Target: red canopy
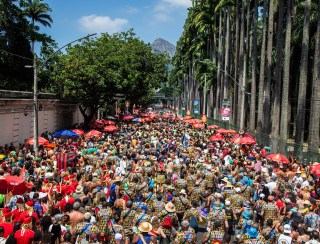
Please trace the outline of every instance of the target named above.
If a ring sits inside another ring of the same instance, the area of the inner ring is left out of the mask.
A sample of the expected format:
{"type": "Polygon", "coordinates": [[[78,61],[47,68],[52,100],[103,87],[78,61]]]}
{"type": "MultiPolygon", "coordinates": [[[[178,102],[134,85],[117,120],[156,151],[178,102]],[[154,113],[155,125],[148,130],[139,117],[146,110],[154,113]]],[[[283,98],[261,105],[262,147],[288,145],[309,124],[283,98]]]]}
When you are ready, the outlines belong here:
{"type": "Polygon", "coordinates": [[[265,157],[268,159],[272,161],[286,163],[284,164],[289,164],[290,162],[284,155],[277,153],[279,154],[271,154],[265,157]]]}
{"type": "Polygon", "coordinates": [[[222,128],[218,129],[217,128],[216,133],[224,134],[226,131],[226,129],[222,128]]]}
{"type": "Polygon", "coordinates": [[[216,125],[211,125],[207,127],[209,128],[207,129],[218,129],[220,127],[216,125]]]}
{"type": "Polygon", "coordinates": [[[131,120],[135,118],[131,115],[125,115],[123,118],[123,120],[131,120]]]}
{"type": "Polygon", "coordinates": [[[208,139],[211,141],[220,141],[224,139],[225,138],[221,135],[213,135],[208,139]]]}
{"type": "Polygon", "coordinates": [[[320,164],[315,164],[311,166],[310,167],[311,172],[317,176],[319,179],[320,177],[320,164]]]}
{"type": "MultiPolygon", "coordinates": [[[[42,137],[38,137],[38,145],[43,145],[49,143],[49,141],[42,137]]],[[[34,143],[34,138],[33,137],[27,140],[28,145],[29,144],[33,145],[34,143]]]]}
{"type": "Polygon", "coordinates": [[[19,177],[17,176],[9,176],[11,175],[7,176],[0,177],[0,194],[6,194],[10,192],[12,192],[13,195],[22,195],[31,190],[32,188],[32,184],[25,181],[19,177]]]}
{"type": "Polygon", "coordinates": [[[104,124],[107,125],[115,125],[115,122],[111,120],[104,120],[104,124]]]}
{"type": "Polygon", "coordinates": [[[96,130],[93,130],[89,131],[89,132],[85,134],[85,137],[101,136],[102,132],[96,130]]]}
{"type": "Polygon", "coordinates": [[[256,144],[256,141],[253,139],[249,137],[241,137],[234,139],[234,138],[230,141],[236,144],[240,144],[249,145],[256,144]]]}
{"type": "Polygon", "coordinates": [[[197,129],[204,129],[204,125],[199,123],[195,123],[197,124],[193,124],[193,127],[197,129]]]}
{"type": "Polygon", "coordinates": [[[105,126],[104,129],[104,131],[109,132],[113,132],[118,130],[118,128],[117,127],[113,125],[108,125],[110,126],[105,126]]]}
{"type": "Polygon", "coordinates": [[[253,139],[255,139],[255,136],[249,133],[245,133],[243,134],[238,134],[234,135],[233,139],[235,139],[241,137],[249,137],[253,139]]]}
{"type": "Polygon", "coordinates": [[[73,129],[75,130],[71,130],[76,133],[80,136],[82,136],[84,133],[84,131],[80,129],[73,129]]]}
{"type": "Polygon", "coordinates": [[[234,130],[228,129],[229,130],[225,130],[224,134],[234,134],[238,133],[234,130]]]}

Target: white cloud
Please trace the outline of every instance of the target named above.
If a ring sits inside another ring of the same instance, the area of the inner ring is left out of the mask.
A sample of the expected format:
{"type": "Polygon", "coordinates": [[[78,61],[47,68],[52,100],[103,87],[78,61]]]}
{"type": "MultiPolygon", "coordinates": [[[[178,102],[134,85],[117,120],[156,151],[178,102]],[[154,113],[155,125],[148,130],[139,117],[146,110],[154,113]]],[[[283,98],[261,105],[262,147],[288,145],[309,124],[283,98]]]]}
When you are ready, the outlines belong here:
{"type": "Polygon", "coordinates": [[[130,6],[126,6],[128,7],[125,7],[124,12],[131,14],[134,14],[139,12],[139,9],[135,7],[130,6]]]}
{"type": "Polygon", "coordinates": [[[191,0],[161,0],[155,5],[154,10],[155,14],[154,15],[154,20],[157,22],[166,22],[171,20],[172,19],[171,15],[174,10],[178,10],[182,8],[185,9],[189,7],[191,7],[192,3],[191,0]]]}
{"type": "Polygon", "coordinates": [[[173,7],[184,7],[186,8],[191,7],[192,3],[191,0],[163,0],[161,1],[172,6],[173,7]]]}
{"type": "Polygon", "coordinates": [[[79,23],[81,27],[81,28],[87,32],[98,32],[96,33],[106,32],[110,33],[110,34],[122,31],[124,27],[128,24],[128,20],[126,19],[118,18],[112,19],[108,16],[88,15],[90,16],[84,16],[79,19],[79,23]]]}

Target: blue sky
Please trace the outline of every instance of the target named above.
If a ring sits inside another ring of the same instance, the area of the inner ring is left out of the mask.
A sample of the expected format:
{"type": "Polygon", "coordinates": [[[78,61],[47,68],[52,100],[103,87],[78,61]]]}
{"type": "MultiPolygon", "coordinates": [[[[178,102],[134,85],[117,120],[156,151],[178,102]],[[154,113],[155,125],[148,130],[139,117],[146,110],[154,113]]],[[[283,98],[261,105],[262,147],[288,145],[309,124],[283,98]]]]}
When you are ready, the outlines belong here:
{"type": "Polygon", "coordinates": [[[104,32],[113,33],[126,30],[133,28],[137,36],[142,40],[148,43],[152,43],[155,39],[160,37],[167,40],[175,45],[183,31],[183,27],[187,14],[187,8],[191,6],[191,0],[44,0],[52,9],[51,15],[54,21],[51,28],[41,28],[41,30],[50,35],[58,42],[58,46],[61,46],[80,37],[93,33],[100,33],[104,32]]]}

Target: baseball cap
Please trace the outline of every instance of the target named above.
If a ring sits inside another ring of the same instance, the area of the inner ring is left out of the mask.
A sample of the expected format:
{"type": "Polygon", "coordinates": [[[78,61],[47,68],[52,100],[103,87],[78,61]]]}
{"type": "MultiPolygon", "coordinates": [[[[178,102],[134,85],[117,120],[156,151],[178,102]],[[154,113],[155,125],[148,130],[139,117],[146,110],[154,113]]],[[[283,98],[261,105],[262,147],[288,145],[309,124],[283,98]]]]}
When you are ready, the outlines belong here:
{"type": "Polygon", "coordinates": [[[284,225],[284,233],[290,234],[291,232],[291,226],[289,224],[285,224],[287,225],[284,225]]]}

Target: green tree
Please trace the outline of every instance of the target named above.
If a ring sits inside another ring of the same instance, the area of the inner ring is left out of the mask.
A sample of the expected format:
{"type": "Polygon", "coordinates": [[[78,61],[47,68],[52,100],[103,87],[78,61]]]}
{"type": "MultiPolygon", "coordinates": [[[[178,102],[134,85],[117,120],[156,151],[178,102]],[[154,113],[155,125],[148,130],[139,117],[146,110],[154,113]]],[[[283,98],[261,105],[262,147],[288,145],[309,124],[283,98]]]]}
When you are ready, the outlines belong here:
{"type": "Polygon", "coordinates": [[[153,54],[150,46],[144,43],[136,37],[132,31],[122,33],[118,33],[113,35],[103,34],[99,39],[89,39],[67,49],[67,53],[61,56],[59,60],[56,64],[52,76],[55,81],[55,85],[64,97],[73,97],[80,101],[80,109],[84,117],[86,126],[96,113],[98,109],[107,105],[111,105],[114,103],[113,96],[118,93],[124,94],[131,104],[144,104],[151,99],[152,95],[156,88],[160,86],[161,82],[166,81],[166,65],[168,61],[164,54],[153,54]]]}

